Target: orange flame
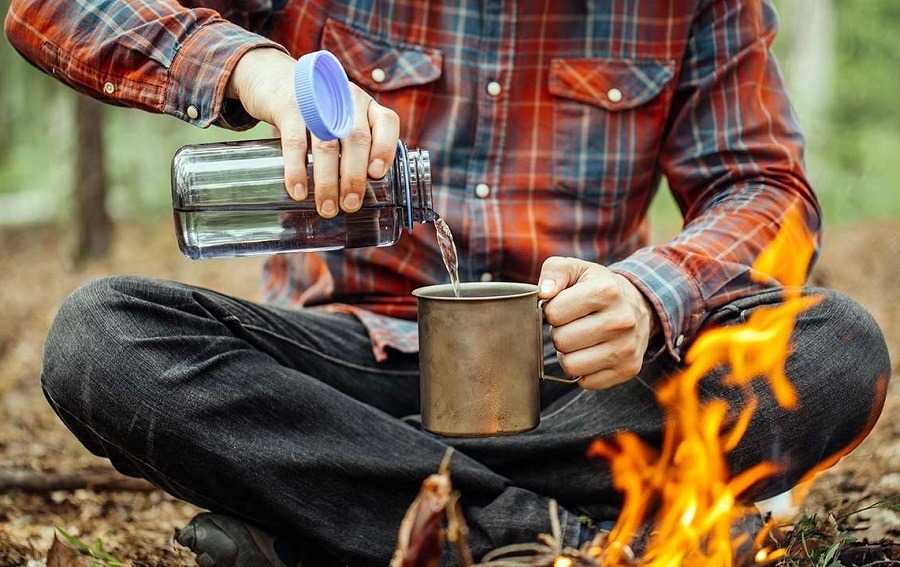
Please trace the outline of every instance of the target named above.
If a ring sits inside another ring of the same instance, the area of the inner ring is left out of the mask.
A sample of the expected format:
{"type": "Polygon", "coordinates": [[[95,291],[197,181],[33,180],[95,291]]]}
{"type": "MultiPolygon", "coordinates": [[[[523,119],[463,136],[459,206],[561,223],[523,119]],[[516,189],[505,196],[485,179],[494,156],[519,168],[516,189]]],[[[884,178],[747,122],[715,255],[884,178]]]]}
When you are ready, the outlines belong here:
{"type": "MultiPolygon", "coordinates": [[[[759,481],[776,473],[779,467],[765,461],[732,477],[725,456],[736,447],[749,425],[756,403],[748,387],[755,378],[765,378],[777,402],[788,410],[797,406],[797,395],[783,369],[791,350],[791,334],[799,314],[816,304],[821,298],[800,295],[816,243],[807,229],[799,207],[790,207],[775,238],[754,263],[751,278],[758,282],[778,281],[785,289],[781,304],[757,308],[744,323],[705,331],[695,342],[685,357],[686,368],[667,380],[657,391],[657,399],[665,414],[662,448],[655,450],[631,432],[618,433],[611,440],[595,440],[588,455],[609,460],[614,485],[623,495],[623,509],[603,548],[594,548],[599,563],[607,567],[630,564],[628,545],[653,513],[653,530],[639,564],[650,567],[673,567],[683,565],[732,566],[735,549],[749,540],[746,535],[733,541],[730,532],[733,524],[752,510],[739,503],[739,497],[759,481]],[[697,386],[702,378],[719,367],[725,370],[724,382],[742,389],[746,402],[742,411],[728,428],[728,404],[722,400],[700,401],[697,386]]],[[[784,551],[761,548],[761,541],[755,543],[757,563],[768,563],[780,557],[784,551]]]]}

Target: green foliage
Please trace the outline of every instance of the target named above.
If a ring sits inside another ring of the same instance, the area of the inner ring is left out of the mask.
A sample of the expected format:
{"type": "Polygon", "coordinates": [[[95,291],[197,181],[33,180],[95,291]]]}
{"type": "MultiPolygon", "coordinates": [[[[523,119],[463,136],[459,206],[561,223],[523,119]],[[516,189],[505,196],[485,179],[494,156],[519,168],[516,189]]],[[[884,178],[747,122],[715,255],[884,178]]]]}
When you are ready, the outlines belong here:
{"type": "Polygon", "coordinates": [[[90,567],[124,567],[123,563],[113,555],[104,549],[102,540],[97,539],[92,547],[77,537],[68,533],[64,529],[57,527],[57,531],[66,542],[70,546],[80,554],[90,558],[90,567]]]}
{"type": "MultiPolygon", "coordinates": [[[[792,526],[788,526],[787,537],[775,541],[777,547],[783,547],[787,553],[785,557],[778,564],[785,567],[811,566],[816,567],[845,567],[840,558],[841,553],[858,542],[849,532],[847,521],[853,516],[875,509],[883,509],[900,511],[900,496],[894,495],[861,507],[853,507],[847,511],[831,513],[825,515],[811,514],[804,514],[792,526]]],[[[873,564],[885,564],[880,561],[873,564]]]]}
{"type": "MultiPolygon", "coordinates": [[[[833,7],[833,60],[830,85],[831,92],[825,114],[821,118],[804,115],[804,108],[797,109],[808,140],[807,161],[812,181],[822,203],[826,221],[834,222],[859,220],[863,218],[900,216],[900,193],[895,188],[900,176],[900,108],[896,101],[900,88],[900,43],[896,39],[900,24],[900,4],[894,0],[830,0],[833,7]]],[[[790,47],[790,26],[786,21],[775,51],[782,61],[789,61],[794,51],[790,47]]],[[[802,84],[803,68],[794,68],[795,76],[786,77],[789,85],[802,84]]],[[[792,0],[779,0],[778,6],[785,9],[792,0]]],[[[791,17],[802,18],[809,16],[795,11],[791,17]]]]}

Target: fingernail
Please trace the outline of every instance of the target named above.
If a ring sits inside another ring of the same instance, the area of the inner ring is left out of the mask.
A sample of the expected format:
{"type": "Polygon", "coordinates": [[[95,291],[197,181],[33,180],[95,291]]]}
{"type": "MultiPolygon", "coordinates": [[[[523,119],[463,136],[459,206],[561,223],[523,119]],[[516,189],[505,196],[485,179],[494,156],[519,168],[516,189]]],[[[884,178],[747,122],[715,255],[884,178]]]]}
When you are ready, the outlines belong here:
{"type": "Polygon", "coordinates": [[[360,199],[358,195],[354,193],[351,193],[344,198],[343,202],[343,206],[344,210],[349,211],[355,211],[360,204],[360,199]]]}
{"type": "Polygon", "coordinates": [[[336,214],[336,206],[334,200],[328,199],[323,202],[321,208],[321,212],[326,215],[330,216],[336,214]]]}
{"type": "Polygon", "coordinates": [[[369,173],[371,177],[379,178],[383,176],[385,172],[385,168],[384,161],[380,159],[374,159],[370,164],[369,169],[369,173]]]}
{"type": "Polygon", "coordinates": [[[307,195],[306,189],[304,183],[298,183],[294,185],[293,196],[295,200],[302,200],[306,199],[307,195]]]}
{"type": "Polygon", "coordinates": [[[556,285],[554,280],[550,279],[545,279],[541,281],[539,289],[540,293],[545,294],[550,293],[554,290],[556,285]]]}

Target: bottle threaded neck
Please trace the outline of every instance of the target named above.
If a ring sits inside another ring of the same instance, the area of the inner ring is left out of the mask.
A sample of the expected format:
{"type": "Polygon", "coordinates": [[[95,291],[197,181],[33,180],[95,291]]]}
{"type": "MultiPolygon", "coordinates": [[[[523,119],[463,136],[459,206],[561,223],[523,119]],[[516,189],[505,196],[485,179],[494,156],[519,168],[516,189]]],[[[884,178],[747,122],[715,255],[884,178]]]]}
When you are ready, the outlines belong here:
{"type": "Polygon", "coordinates": [[[420,149],[408,150],[402,140],[398,145],[395,166],[399,173],[396,180],[399,186],[400,201],[404,207],[404,227],[411,231],[417,223],[422,223],[434,221],[436,215],[432,207],[432,190],[430,160],[428,151],[420,149]]]}

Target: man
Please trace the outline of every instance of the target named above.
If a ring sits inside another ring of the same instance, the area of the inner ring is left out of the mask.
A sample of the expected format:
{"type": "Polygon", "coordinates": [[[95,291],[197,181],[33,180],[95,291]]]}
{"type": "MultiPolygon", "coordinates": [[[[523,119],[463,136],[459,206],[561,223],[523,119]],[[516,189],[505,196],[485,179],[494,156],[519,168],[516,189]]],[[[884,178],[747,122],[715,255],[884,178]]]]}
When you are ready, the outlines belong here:
{"type": "MultiPolygon", "coordinates": [[[[456,447],[452,479],[462,494],[475,555],[502,544],[530,540],[548,528],[548,498],[561,501],[564,544],[577,546],[594,532],[578,518],[613,519],[618,501],[607,470],[584,456],[589,441],[626,428],[656,442],[662,429],[651,386],[677,369],[687,348],[703,327],[741,322],[757,307],[781,301],[777,282],[754,284],[749,266],[773,238],[789,206],[798,205],[810,231],[819,230],[819,206],[803,172],[801,135],[770,51],[776,18],[768,2],[741,0],[482,2],[201,1],[87,0],[72,4],[14,0],[5,25],[10,42],[30,61],[78,90],[108,102],[166,113],[201,127],[246,128],[261,119],[279,128],[285,157],[286,190],[297,200],[306,197],[305,154],[314,154],[316,203],[322,217],[355,213],[367,178],[383,176],[398,137],[432,152],[436,208],[455,230],[463,280],[539,281],[553,335],[548,338],[546,363],[583,378],[580,388],[545,388],[541,426],[529,433],[503,438],[443,439],[419,428],[413,288],[446,280],[430,227],[421,227],[393,248],[273,257],[267,262],[265,306],[176,283],[129,277],[102,278],[76,291],[62,306],[47,341],[42,382],[50,404],[84,444],[127,474],[145,477],[171,493],[216,513],[199,517],[179,537],[208,565],[291,565],[291,550],[355,565],[386,564],[401,517],[423,477],[434,471],[448,446],[456,447]],[[323,48],[336,54],[355,83],[356,125],[340,144],[310,139],[294,104],[290,81],[294,57],[323,48]],[[685,216],[684,230],[668,244],[647,247],[646,210],[663,175],[685,216]]],[[[881,332],[860,306],[838,293],[822,291],[826,299],[799,319],[787,369],[801,397],[798,411],[782,411],[764,388],[747,436],[730,458],[735,471],[769,458],[784,465],[781,473],[752,492],[757,499],[786,490],[817,462],[861,436],[883,403],[874,386],[891,368],[881,332]]],[[[740,395],[710,375],[701,392],[740,404],[740,395]]]]}

